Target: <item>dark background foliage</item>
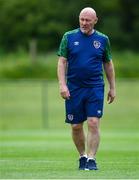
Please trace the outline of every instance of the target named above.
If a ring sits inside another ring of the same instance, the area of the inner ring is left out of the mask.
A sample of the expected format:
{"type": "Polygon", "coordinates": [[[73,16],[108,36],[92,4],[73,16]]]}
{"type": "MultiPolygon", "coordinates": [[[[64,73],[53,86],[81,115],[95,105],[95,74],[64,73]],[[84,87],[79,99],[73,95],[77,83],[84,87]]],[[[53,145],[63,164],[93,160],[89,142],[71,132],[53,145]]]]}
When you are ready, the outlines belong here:
{"type": "Polygon", "coordinates": [[[139,4],[139,0],[104,0],[106,1],[98,0],[77,0],[79,1],[71,0],[31,0],[0,0],[0,47],[1,51],[10,51],[16,50],[19,48],[23,48],[27,49],[29,45],[30,40],[33,39],[37,40],[37,46],[39,51],[49,51],[58,47],[61,37],[64,32],[78,27],[78,16],[81,9],[88,6],[92,7],[96,10],[99,20],[96,29],[108,35],[110,38],[113,48],[118,50],[129,49],[136,51],[138,50],[137,42],[139,39],[139,35],[138,31],[139,27],[139,9],[138,11],[139,4]]]}

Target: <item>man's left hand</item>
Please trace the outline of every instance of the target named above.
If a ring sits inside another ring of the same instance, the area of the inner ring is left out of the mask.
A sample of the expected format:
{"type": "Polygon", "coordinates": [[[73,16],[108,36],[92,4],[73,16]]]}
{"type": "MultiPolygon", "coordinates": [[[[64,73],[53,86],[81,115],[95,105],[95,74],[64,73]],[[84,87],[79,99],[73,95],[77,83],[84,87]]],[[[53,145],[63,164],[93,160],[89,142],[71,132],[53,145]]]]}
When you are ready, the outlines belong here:
{"type": "Polygon", "coordinates": [[[116,89],[110,89],[108,93],[107,100],[108,104],[111,104],[114,100],[116,95],[115,90],[116,89]]]}

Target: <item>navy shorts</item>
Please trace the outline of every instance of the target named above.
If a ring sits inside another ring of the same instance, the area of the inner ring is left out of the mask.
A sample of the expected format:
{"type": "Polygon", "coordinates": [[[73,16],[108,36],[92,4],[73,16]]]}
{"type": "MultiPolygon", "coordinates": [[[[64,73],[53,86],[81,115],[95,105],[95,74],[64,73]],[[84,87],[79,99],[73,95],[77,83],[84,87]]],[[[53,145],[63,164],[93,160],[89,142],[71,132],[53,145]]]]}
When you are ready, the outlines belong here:
{"type": "Polygon", "coordinates": [[[70,99],[65,101],[66,115],[66,123],[74,124],[78,124],[83,122],[88,119],[86,118],[89,117],[96,117],[101,118],[103,114],[103,110],[104,94],[104,86],[99,86],[101,87],[82,88],[75,89],[75,90],[70,92],[70,99]]]}

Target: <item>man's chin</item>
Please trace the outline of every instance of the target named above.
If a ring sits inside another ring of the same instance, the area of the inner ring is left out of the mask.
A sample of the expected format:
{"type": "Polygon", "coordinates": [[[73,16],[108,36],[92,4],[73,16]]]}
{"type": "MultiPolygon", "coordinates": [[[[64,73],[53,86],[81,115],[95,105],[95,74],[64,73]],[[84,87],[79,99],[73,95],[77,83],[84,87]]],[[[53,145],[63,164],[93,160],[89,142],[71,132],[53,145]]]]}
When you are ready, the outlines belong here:
{"type": "Polygon", "coordinates": [[[82,33],[84,34],[88,34],[88,31],[84,29],[81,29],[82,33]]]}

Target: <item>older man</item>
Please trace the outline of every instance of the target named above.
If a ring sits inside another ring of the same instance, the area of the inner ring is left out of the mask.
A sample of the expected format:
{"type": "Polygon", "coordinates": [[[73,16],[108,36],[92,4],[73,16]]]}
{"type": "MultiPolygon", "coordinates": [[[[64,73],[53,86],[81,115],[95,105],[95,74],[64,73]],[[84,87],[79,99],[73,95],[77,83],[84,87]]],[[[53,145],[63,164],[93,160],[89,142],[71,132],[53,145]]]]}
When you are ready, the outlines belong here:
{"type": "Polygon", "coordinates": [[[78,151],[80,156],[79,161],[79,170],[97,170],[96,157],[96,152],[97,152],[100,140],[99,128],[100,118],[102,117],[103,113],[104,88],[103,71],[103,65],[109,85],[109,89],[107,99],[108,103],[112,103],[115,97],[115,77],[114,68],[111,55],[110,48],[110,44],[108,36],[101,33],[94,29],[94,27],[98,20],[95,10],[89,7],[87,7],[80,11],[79,20],[80,28],[70,31],[65,33],[61,41],[58,53],[59,57],[58,66],[58,75],[60,91],[61,96],[65,99],[66,115],[66,122],[71,124],[72,132],[72,137],[75,145],[78,151]],[[83,125],[86,120],[88,126],[87,139],[85,136],[83,125]],[[87,140],[87,149],[85,146],[87,140]]]}

